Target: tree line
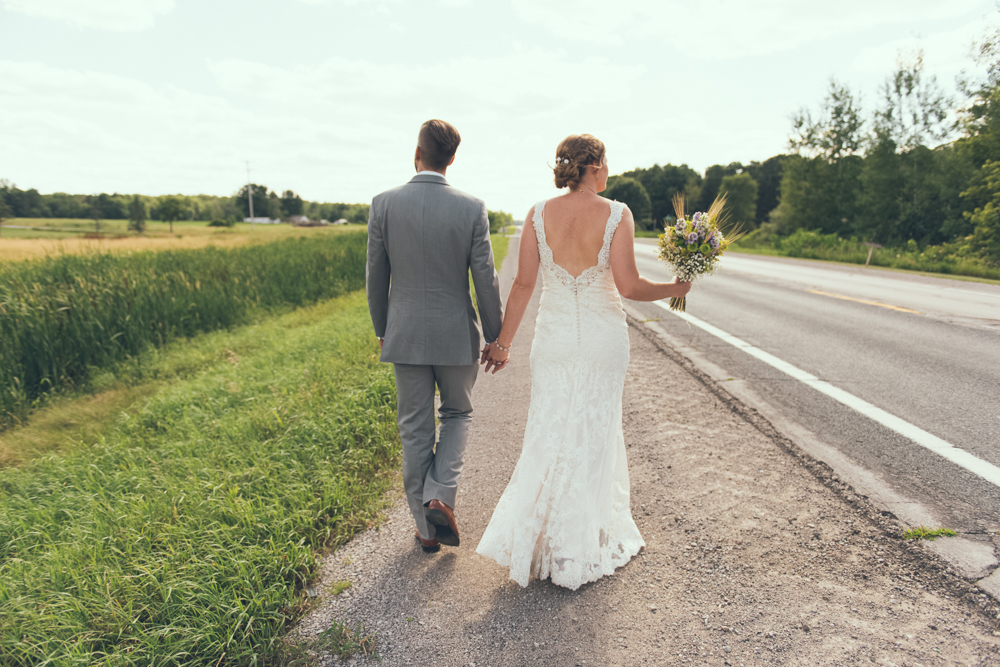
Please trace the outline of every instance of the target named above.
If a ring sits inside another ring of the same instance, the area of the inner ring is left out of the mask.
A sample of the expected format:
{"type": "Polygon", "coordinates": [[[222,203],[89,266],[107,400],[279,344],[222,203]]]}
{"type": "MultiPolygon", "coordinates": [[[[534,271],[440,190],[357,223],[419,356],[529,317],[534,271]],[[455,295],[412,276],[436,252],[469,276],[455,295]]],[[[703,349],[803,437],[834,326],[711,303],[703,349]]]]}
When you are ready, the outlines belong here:
{"type": "MultiPolygon", "coordinates": [[[[35,189],[22,190],[6,180],[0,180],[0,218],[45,218],[115,220],[154,220],[171,222],[178,220],[207,220],[227,222],[238,222],[249,216],[248,185],[231,196],[191,195],[172,195],[156,196],[112,194],[103,193],[92,195],[69,194],[65,193],[41,194],[35,189]]],[[[312,219],[345,220],[352,223],[367,223],[369,204],[327,203],[306,201],[292,190],[286,190],[279,194],[263,185],[252,184],[255,216],[285,219],[295,215],[305,215],[312,219]]]]}
{"type": "Polygon", "coordinates": [[[784,238],[807,233],[856,242],[871,242],[918,252],[928,250],[1000,267],[1000,31],[976,45],[976,62],[987,72],[981,80],[962,75],[952,95],[925,71],[922,53],[900,58],[895,69],[881,85],[876,103],[866,110],[858,93],[832,79],[825,97],[816,109],[802,108],[793,116],[787,153],[747,164],[712,165],[702,175],[686,165],[656,165],[611,177],[605,195],[629,204],[640,228],[660,230],[673,219],[672,196],[683,193],[691,210],[705,210],[719,192],[727,193],[730,216],[752,232],[741,244],[778,244],[784,238]]]}

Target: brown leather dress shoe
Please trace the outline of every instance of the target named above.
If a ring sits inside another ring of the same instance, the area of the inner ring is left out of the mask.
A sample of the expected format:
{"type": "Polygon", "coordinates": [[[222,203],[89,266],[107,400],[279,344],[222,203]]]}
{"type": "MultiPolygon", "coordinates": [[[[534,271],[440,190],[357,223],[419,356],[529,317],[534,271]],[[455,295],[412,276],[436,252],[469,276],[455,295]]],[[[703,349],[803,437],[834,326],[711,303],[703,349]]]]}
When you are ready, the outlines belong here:
{"type": "Polygon", "coordinates": [[[460,545],[459,532],[453,510],[439,500],[435,499],[428,504],[426,515],[427,521],[435,526],[435,537],[439,543],[449,546],[457,547],[460,545]]]}
{"type": "Polygon", "coordinates": [[[422,550],[426,553],[437,553],[440,549],[440,545],[437,539],[426,540],[422,538],[418,530],[415,531],[416,539],[420,542],[422,550]]]}

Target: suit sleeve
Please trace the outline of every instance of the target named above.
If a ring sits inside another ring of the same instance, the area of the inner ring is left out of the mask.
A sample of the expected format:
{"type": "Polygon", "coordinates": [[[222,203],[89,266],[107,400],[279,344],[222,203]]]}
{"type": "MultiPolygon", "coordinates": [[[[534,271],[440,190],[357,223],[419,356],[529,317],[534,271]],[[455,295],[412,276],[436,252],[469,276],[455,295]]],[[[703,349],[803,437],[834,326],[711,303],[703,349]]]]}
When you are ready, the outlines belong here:
{"type": "Polygon", "coordinates": [[[384,244],[382,224],[379,215],[380,208],[378,198],[371,204],[369,216],[366,273],[366,289],[370,314],[376,335],[381,338],[385,336],[387,324],[388,301],[390,282],[390,261],[384,244]]]}
{"type": "Polygon", "coordinates": [[[501,328],[503,316],[499,286],[499,281],[495,268],[489,233],[489,225],[486,207],[483,203],[479,219],[475,222],[470,261],[470,265],[484,336],[487,342],[493,342],[498,336],[501,328]]]}

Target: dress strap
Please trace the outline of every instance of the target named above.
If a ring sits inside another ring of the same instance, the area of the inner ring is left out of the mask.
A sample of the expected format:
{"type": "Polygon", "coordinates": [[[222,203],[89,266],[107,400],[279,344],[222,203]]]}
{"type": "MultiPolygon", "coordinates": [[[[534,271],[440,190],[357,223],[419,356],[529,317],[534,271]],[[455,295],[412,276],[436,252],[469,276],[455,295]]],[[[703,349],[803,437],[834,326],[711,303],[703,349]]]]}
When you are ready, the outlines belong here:
{"type": "Polygon", "coordinates": [[[533,224],[536,235],[541,237],[544,241],[544,225],[543,221],[545,200],[538,201],[534,207],[533,224]]]}
{"type": "Polygon", "coordinates": [[[599,253],[598,259],[599,263],[607,263],[610,259],[610,249],[611,241],[623,215],[625,204],[612,200],[610,203],[610,212],[605,231],[602,247],[599,253]]]}

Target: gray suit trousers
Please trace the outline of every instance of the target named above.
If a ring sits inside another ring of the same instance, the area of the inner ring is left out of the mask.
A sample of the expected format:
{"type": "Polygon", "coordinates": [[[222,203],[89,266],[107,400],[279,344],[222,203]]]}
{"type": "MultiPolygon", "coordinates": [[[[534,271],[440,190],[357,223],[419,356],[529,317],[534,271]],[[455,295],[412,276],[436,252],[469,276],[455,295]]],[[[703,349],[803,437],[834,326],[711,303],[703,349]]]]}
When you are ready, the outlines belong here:
{"type": "Polygon", "coordinates": [[[463,467],[465,449],[472,418],[472,391],[478,372],[478,364],[456,366],[436,365],[416,365],[395,363],[394,367],[397,389],[397,410],[399,431],[402,443],[402,469],[404,486],[409,506],[421,536],[425,539],[434,539],[435,527],[427,522],[425,514],[426,504],[435,499],[454,509],[459,478],[463,467]],[[439,409],[440,433],[437,439],[434,418],[435,384],[440,392],[441,404],[439,409]]]}

